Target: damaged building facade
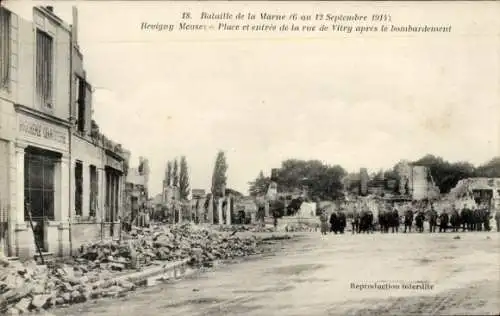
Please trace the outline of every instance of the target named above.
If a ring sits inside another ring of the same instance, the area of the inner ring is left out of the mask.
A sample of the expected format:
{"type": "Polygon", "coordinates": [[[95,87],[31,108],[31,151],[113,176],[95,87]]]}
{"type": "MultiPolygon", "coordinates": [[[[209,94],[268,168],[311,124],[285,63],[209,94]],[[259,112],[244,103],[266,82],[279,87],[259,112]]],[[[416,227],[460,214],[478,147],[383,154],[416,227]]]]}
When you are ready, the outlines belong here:
{"type": "Polygon", "coordinates": [[[83,242],[99,238],[117,236],[119,211],[121,207],[121,194],[123,190],[126,160],[123,149],[100,133],[96,124],[92,120],[92,88],[83,69],[83,57],[78,46],[77,35],[77,10],[73,11],[73,26],[68,25],[54,13],[52,7],[34,7],[31,12],[16,13],[7,3],[0,8],[0,142],[0,204],[2,227],[2,253],[23,258],[33,257],[37,250],[56,256],[68,255],[83,242]]]}
{"type": "MultiPolygon", "coordinates": [[[[128,221],[132,220],[136,221],[140,211],[143,212],[147,210],[149,205],[149,178],[150,174],[149,161],[143,157],[139,157],[139,164],[137,168],[129,168],[126,176],[124,196],[124,217],[128,221]]],[[[131,156],[127,156],[127,160],[128,162],[131,156]]]]}
{"type": "Polygon", "coordinates": [[[450,191],[449,195],[455,202],[455,207],[460,209],[466,200],[473,201],[476,206],[485,206],[491,210],[500,210],[500,178],[493,178],[477,177],[475,178],[468,178],[460,180],[454,188],[450,191]]]}
{"type": "Polygon", "coordinates": [[[409,196],[414,200],[435,199],[440,196],[440,190],[435,184],[430,171],[428,167],[411,164],[405,161],[401,161],[395,168],[399,178],[399,194],[409,196]]]}

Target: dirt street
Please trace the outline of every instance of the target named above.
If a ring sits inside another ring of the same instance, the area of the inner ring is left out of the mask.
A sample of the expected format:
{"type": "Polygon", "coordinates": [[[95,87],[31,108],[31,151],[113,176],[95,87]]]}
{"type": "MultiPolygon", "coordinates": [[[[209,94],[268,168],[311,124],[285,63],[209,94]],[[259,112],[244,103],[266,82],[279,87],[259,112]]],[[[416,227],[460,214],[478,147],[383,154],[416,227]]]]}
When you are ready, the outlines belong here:
{"type": "Polygon", "coordinates": [[[247,260],[238,264],[223,265],[184,280],[142,289],[121,299],[92,302],[54,311],[58,315],[100,315],[119,316],[178,315],[284,315],[288,316],[311,315],[458,315],[477,315],[500,314],[500,233],[479,233],[411,234],[330,235],[324,238],[318,233],[311,233],[297,242],[284,244],[282,250],[275,255],[257,259],[247,260]]]}

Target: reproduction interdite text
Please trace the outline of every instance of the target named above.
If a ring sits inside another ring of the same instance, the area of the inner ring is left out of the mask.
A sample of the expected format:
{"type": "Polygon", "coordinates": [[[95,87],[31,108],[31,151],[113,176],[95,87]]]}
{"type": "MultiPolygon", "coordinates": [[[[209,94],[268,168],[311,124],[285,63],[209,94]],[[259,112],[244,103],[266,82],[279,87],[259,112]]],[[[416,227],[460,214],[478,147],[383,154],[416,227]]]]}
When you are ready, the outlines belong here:
{"type": "Polygon", "coordinates": [[[449,33],[452,29],[451,25],[410,24],[393,22],[392,15],[384,13],[375,13],[368,15],[355,13],[345,14],[323,12],[310,14],[294,13],[271,13],[261,12],[257,13],[245,12],[203,12],[195,14],[190,12],[183,12],[178,22],[173,23],[155,22],[141,22],[140,27],[142,31],[193,32],[299,32],[331,32],[351,34],[384,33],[449,33]]]}
{"type": "Polygon", "coordinates": [[[434,285],[424,281],[377,281],[375,282],[350,282],[350,290],[357,290],[361,291],[366,290],[421,290],[419,291],[434,290],[434,285]]]}

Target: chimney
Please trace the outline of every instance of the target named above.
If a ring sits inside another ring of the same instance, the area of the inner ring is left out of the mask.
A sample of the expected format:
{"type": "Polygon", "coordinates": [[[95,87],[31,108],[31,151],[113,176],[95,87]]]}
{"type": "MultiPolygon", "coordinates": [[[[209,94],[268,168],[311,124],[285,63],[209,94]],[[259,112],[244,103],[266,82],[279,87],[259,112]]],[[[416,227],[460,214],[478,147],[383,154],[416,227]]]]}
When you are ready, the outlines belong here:
{"type": "Polygon", "coordinates": [[[46,6],[46,9],[51,12],[53,12],[53,6],[46,6]]]}
{"type": "Polygon", "coordinates": [[[73,46],[78,44],[78,11],[76,6],[73,6],[72,9],[72,20],[73,18],[71,32],[73,46]]]}

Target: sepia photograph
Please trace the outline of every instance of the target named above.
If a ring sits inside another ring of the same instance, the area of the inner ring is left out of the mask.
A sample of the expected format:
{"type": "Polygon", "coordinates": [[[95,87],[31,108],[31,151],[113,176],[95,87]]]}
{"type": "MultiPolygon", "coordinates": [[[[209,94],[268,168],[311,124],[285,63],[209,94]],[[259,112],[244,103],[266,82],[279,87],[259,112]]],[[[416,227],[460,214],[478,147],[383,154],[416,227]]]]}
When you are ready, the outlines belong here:
{"type": "Polygon", "coordinates": [[[492,1],[59,1],[0,0],[0,315],[196,316],[461,315],[500,315],[500,18],[500,2],[492,1]]]}

